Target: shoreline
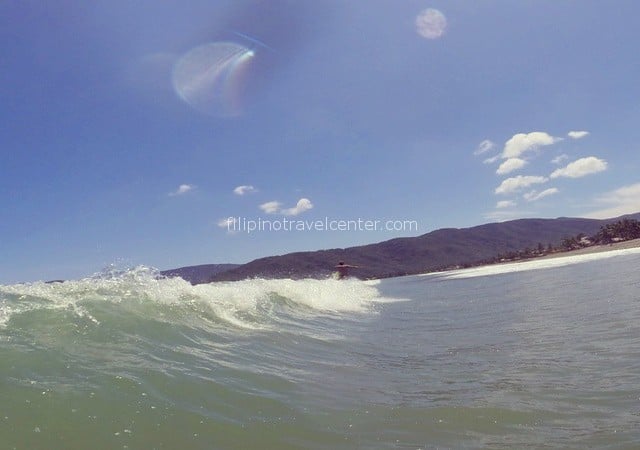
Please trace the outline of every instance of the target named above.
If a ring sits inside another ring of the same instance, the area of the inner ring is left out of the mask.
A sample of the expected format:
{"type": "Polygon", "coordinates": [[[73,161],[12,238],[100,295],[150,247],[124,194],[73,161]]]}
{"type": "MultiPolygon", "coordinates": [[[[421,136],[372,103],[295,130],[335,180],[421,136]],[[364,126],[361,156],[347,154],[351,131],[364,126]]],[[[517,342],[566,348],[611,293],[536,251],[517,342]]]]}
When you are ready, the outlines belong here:
{"type": "Polygon", "coordinates": [[[505,261],[468,267],[451,269],[441,271],[416,274],[419,276],[440,275],[449,278],[464,278],[488,275],[494,275],[500,273],[518,272],[522,270],[551,268],[565,265],[564,259],[572,259],[576,262],[589,261],[609,257],[608,252],[613,254],[609,256],[616,256],[617,254],[636,253],[640,250],[640,238],[604,245],[595,245],[588,247],[560,252],[547,255],[521,259],[513,261],[505,261]],[[588,256],[600,254],[603,256],[588,256]]]}
{"type": "Polygon", "coordinates": [[[640,249],[640,238],[636,239],[604,245],[595,245],[578,249],[565,251],[561,251],[546,255],[507,261],[500,261],[493,263],[476,265],[469,267],[452,268],[446,270],[416,274],[422,276],[445,274],[472,273],[483,272],[492,268],[501,267],[508,267],[515,268],[522,264],[533,263],[539,261],[551,260],[596,254],[614,252],[632,249],[640,249]]]}
{"type": "Polygon", "coordinates": [[[593,254],[640,247],[640,238],[603,245],[595,245],[573,250],[563,251],[545,255],[511,262],[516,262],[554,258],[571,256],[593,254]]]}

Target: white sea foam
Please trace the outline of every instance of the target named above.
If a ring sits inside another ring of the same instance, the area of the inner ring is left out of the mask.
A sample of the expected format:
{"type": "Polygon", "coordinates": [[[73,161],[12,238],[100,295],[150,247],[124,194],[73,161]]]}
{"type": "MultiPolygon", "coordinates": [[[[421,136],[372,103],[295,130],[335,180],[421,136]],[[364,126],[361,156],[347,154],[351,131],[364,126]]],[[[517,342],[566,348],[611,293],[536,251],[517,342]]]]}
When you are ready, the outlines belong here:
{"type": "Polygon", "coordinates": [[[240,281],[193,285],[180,278],[161,278],[157,271],[144,267],[138,267],[130,270],[114,272],[110,271],[84,279],[50,284],[41,282],[4,286],[0,286],[0,324],[7,322],[12,315],[39,309],[67,309],[98,323],[91,313],[90,304],[106,302],[124,305],[135,313],[137,305],[160,305],[191,308],[191,311],[201,311],[236,326],[253,328],[259,327],[265,313],[271,311],[278,302],[287,304],[292,312],[301,314],[348,313],[364,313],[372,311],[375,303],[394,301],[382,296],[376,288],[376,283],[365,282],[353,279],[344,280],[326,279],[322,280],[312,279],[295,280],[287,279],[252,279],[240,281]]]}
{"type": "Polygon", "coordinates": [[[442,278],[450,279],[478,277],[508,273],[559,267],[625,255],[640,253],[640,247],[632,248],[607,251],[603,252],[586,254],[561,256],[547,259],[536,259],[527,261],[506,263],[450,271],[426,275],[436,275],[442,278]]]}

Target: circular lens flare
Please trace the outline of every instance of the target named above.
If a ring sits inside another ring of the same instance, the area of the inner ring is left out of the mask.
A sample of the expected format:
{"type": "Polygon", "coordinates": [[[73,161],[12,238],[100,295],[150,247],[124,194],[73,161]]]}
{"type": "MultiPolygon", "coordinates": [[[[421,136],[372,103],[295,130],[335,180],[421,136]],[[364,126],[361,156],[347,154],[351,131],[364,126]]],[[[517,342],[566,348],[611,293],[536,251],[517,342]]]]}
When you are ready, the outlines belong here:
{"type": "Polygon", "coordinates": [[[447,20],[444,14],[436,9],[430,8],[422,11],[416,18],[416,30],[418,34],[427,39],[437,39],[443,36],[447,27],[447,20]]]}

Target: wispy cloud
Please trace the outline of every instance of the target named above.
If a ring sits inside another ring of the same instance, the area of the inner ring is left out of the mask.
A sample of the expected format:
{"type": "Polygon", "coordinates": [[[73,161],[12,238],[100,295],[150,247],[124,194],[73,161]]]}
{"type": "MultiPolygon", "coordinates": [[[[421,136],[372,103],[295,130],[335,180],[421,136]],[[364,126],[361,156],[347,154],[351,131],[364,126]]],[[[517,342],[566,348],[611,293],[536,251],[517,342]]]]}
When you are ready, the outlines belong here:
{"type": "Polygon", "coordinates": [[[601,208],[587,213],[585,217],[597,219],[603,219],[621,216],[622,215],[640,212],[640,183],[636,183],[631,185],[625,186],[598,196],[594,201],[602,206],[601,208]]]}
{"type": "Polygon", "coordinates": [[[185,184],[181,184],[176,190],[170,193],[169,192],[169,196],[178,196],[183,195],[195,189],[195,185],[185,184]]]}
{"type": "Polygon", "coordinates": [[[481,155],[486,153],[494,148],[495,146],[494,142],[490,140],[483,140],[478,146],[476,150],[474,151],[474,155],[481,155]]]}
{"type": "Polygon", "coordinates": [[[551,163],[558,165],[569,159],[569,156],[565,154],[560,154],[562,155],[557,156],[551,160],[551,163]]]}
{"type": "Polygon", "coordinates": [[[238,232],[238,228],[239,228],[237,225],[238,219],[230,216],[219,220],[216,225],[221,228],[226,229],[228,234],[235,234],[238,232]]]}
{"type": "Polygon", "coordinates": [[[499,160],[501,156],[499,153],[498,155],[492,156],[494,157],[487,158],[484,160],[483,161],[484,164],[492,164],[499,160]]]}
{"type": "Polygon", "coordinates": [[[542,176],[526,176],[518,175],[518,176],[506,179],[495,189],[495,194],[508,194],[512,193],[517,192],[530,186],[536,184],[545,183],[549,179],[542,176]]]}
{"type": "Polygon", "coordinates": [[[217,223],[217,226],[223,228],[232,228],[236,222],[238,220],[234,217],[230,216],[219,220],[217,223]]]}
{"type": "Polygon", "coordinates": [[[524,199],[530,202],[536,201],[548,196],[553,195],[560,191],[556,188],[550,188],[540,192],[533,190],[523,195],[524,199]]]}
{"type": "Polygon", "coordinates": [[[545,132],[536,131],[536,132],[514,134],[506,143],[502,155],[503,159],[513,158],[517,158],[528,152],[535,150],[540,147],[551,145],[562,139],[560,138],[554,137],[545,132]]]}
{"type": "Polygon", "coordinates": [[[497,169],[496,174],[501,175],[507,174],[523,167],[527,164],[527,161],[519,158],[509,158],[502,163],[497,169]]]}
{"type": "Polygon", "coordinates": [[[497,209],[484,214],[484,218],[493,221],[501,222],[525,217],[530,216],[532,213],[529,211],[524,211],[513,209],[497,209]]]}
{"type": "Polygon", "coordinates": [[[280,210],[282,205],[280,202],[276,201],[270,201],[259,205],[259,208],[264,212],[268,214],[277,214],[280,210]]]}
{"type": "Polygon", "coordinates": [[[550,176],[550,178],[566,177],[571,178],[577,178],[596,173],[601,172],[607,169],[607,163],[605,160],[592,156],[573,161],[566,166],[555,170],[550,176]]]}
{"type": "Polygon", "coordinates": [[[517,205],[516,202],[509,200],[504,200],[502,201],[498,201],[496,205],[496,209],[504,209],[513,207],[517,205]]]}
{"type": "Polygon", "coordinates": [[[590,133],[587,131],[569,131],[567,134],[567,136],[573,139],[580,139],[585,137],[589,135],[590,133]]]}
{"type": "Polygon", "coordinates": [[[258,189],[251,185],[240,185],[242,186],[238,186],[233,190],[234,194],[241,196],[252,193],[258,192],[258,189]]]}

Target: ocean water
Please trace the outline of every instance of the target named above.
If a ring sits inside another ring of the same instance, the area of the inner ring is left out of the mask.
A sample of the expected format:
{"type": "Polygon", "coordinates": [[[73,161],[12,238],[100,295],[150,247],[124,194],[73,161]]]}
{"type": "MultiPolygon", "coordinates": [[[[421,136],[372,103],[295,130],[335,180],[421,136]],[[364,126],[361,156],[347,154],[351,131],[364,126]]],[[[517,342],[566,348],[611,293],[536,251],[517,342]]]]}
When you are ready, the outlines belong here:
{"type": "Polygon", "coordinates": [[[179,279],[159,279],[155,271],[145,268],[108,272],[78,281],[0,286],[0,449],[467,449],[582,448],[640,449],[640,252],[632,251],[523,263],[370,282],[351,280],[254,280],[193,286],[179,279]]]}

